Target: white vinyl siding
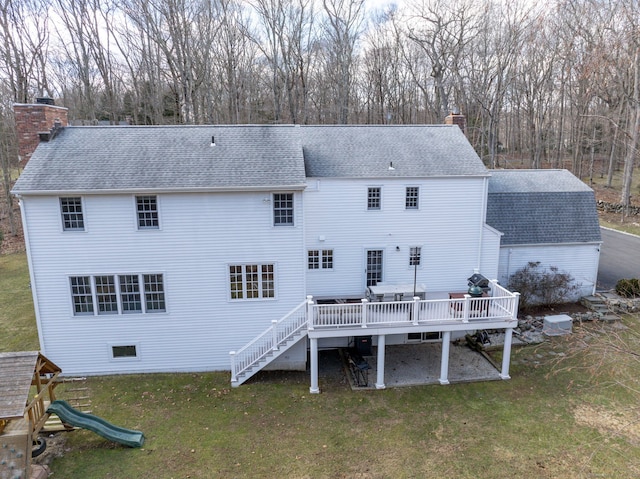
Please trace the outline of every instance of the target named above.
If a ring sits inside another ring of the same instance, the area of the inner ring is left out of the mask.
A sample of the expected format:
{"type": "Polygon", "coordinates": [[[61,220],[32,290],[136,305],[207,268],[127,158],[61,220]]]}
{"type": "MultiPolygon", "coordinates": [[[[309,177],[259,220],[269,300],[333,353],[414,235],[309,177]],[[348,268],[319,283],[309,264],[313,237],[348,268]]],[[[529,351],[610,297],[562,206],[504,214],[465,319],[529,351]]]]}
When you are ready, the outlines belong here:
{"type": "MultiPolygon", "coordinates": [[[[303,242],[304,224],[301,208],[294,209],[295,227],[275,228],[273,224],[273,205],[270,194],[260,192],[225,193],[168,193],[159,198],[161,229],[141,239],[136,223],[134,198],[131,194],[113,195],[89,195],[82,198],[84,210],[97,219],[83,235],[71,235],[61,232],[59,197],[25,196],[21,201],[29,236],[33,283],[39,306],[38,322],[42,351],[68,374],[107,374],[121,372],[148,372],[229,370],[229,351],[241,348],[305,299],[306,249],[303,242]],[[75,314],[70,296],[69,277],[114,275],[119,293],[119,314],[99,315],[95,312],[75,314]],[[231,264],[273,264],[275,268],[272,288],[274,297],[267,300],[229,301],[229,268],[231,264]],[[147,305],[141,274],[163,274],[165,313],[144,314],[147,305]],[[136,360],[113,359],[111,346],[125,346],[139,343],[136,360]],[[119,277],[138,276],[138,289],[133,283],[123,288],[119,277]]],[[[302,205],[301,192],[293,192],[294,205],[302,205]]]]}
{"type": "Polygon", "coordinates": [[[468,289],[466,280],[479,266],[483,244],[482,226],[485,204],[485,179],[480,177],[460,177],[456,178],[425,178],[410,186],[420,187],[420,209],[406,210],[406,179],[396,178],[386,179],[382,186],[384,206],[375,214],[362,213],[367,209],[367,189],[372,186],[369,179],[308,178],[310,184],[318,184],[316,191],[305,191],[304,202],[306,250],[332,249],[334,253],[333,275],[307,274],[307,294],[319,297],[362,297],[366,286],[366,250],[384,250],[383,281],[387,283],[413,283],[413,268],[409,266],[410,247],[421,246],[420,266],[417,273],[417,282],[424,285],[428,291],[459,291],[468,289]]]}
{"type": "Polygon", "coordinates": [[[577,287],[574,296],[567,299],[571,301],[576,300],[583,296],[594,294],[594,289],[596,285],[599,256],[599,245],[594,243],[581,245],[575,244],[503,246],[500,250],[499,270],[497,279],[506,287],[508,287],[510,277],[519,269],[527,265],[531,261],[541,261],[541,268],[548,269],[552,267],[557,267],[559,271],[569,273],[574,279],[574,283],[577,287]]]}

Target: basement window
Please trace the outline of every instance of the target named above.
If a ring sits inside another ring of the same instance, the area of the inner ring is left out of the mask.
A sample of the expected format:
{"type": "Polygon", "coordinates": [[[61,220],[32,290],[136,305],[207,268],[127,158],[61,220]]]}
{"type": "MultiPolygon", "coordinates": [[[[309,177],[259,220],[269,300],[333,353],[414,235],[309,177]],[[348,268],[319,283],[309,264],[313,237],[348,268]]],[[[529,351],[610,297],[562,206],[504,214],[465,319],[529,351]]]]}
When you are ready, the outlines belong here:
{"type": "Polygon", "coordinates": [[[112,351],[112,356],[114,359],[123,358],[137,358],[137,349],[136,345],[120,345],[111,347],[112,351]]]}

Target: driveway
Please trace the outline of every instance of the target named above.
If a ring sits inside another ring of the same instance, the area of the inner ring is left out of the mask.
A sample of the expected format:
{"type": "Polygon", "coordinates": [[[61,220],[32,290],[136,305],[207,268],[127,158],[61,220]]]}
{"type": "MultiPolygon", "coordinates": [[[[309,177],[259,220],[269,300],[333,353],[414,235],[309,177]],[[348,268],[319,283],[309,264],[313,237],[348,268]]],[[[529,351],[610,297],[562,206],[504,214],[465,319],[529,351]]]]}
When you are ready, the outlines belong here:
{"type": "Polygon", "coordinates": [[[640,236],[632,235],[609,229],[601,228],[602,237],[603,243],[601,247],[597,285],[597,290],[606,290],[613,289],[619,279],[628,278],[640,278],[640,236]]]}

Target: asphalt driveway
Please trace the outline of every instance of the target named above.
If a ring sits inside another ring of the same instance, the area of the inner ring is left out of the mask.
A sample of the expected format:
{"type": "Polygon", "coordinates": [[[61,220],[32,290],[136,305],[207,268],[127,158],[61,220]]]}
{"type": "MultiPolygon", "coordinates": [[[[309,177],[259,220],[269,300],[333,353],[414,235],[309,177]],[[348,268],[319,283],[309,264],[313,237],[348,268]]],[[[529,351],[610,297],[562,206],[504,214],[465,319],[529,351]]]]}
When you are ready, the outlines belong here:
{"type": "Polygon", "coordinates": [[[613,289],[619,279],[628,278],[640,278],[640,236],[636,236],[605,228],[601,228],[602,237],[603,243],[601,247],[597,285],[597,290],[606,290],[613,289]]]}

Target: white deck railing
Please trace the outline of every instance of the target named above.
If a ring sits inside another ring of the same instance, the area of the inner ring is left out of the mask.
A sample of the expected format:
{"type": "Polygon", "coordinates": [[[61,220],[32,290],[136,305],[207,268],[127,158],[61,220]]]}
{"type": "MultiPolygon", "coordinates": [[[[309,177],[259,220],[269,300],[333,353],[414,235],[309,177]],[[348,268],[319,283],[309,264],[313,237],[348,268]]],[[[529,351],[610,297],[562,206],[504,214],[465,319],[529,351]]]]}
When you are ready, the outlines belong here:
{"type": "MultiPolygon", "coordinates": [[[[302,332],[306,334],[307,330],[320,330],[394,326],[415,325],[445,324],[503,320],[506,321],[515,320],[517,316],[519,293],[513,293],[492,281],[491,290],[492,296],[479,298],[466,295],[462,298],[448,299],[422,300],[416,298],[412,301],[374,302],[363,299],[360,303],[332,304],[315,304],[311,296],[281,319],[272,321],[272,325],[240,350],[231,352],[231,367],[232,383],[236,383],[240,375],[250,370],[268,356],[275,357],[271,353],[279,350],[302,332]]],[[[477,329],[481,323],[476,323],[469,329],[477,329]]]]}
{"type": "Polygon", "coordinates": [[[332,329],[377,326],[399,326],[411,324],[422,325],[437,323],[501,320],[509,320],[517,318],[518,293],[512,293],[496,284],[491,286],[494,296],[477,298],[466,295],[462,298],[452,299],[420,300],[416,298],[412,301],[370,302],[364,299],[360,303],[344,304],[308,304],[309,329],[332,329]]]}

